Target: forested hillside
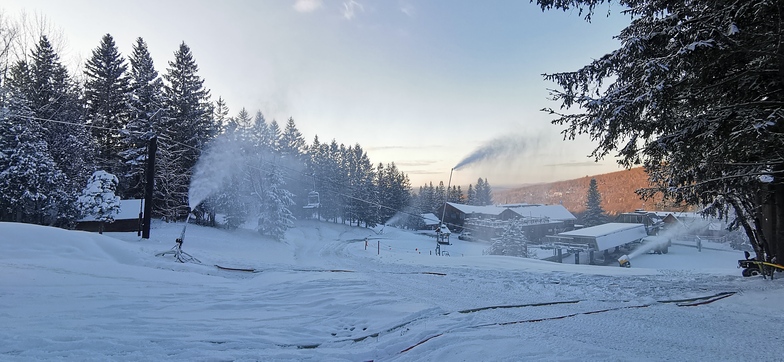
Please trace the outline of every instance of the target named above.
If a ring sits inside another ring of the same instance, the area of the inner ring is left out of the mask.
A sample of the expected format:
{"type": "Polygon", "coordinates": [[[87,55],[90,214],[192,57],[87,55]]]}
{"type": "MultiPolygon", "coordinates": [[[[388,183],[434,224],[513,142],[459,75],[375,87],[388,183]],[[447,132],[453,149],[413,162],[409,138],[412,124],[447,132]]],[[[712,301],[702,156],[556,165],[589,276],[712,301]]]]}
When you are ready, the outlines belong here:
{"type": "Polygon", "coordinates": [[[602,198],[601,206],[610,215],[641,209],[653,210],[674,209],[671,207],[660,203],[661,198],[646,202],[642,201],[635,190],[649,186],[647,176],[642,167],[638,167],[633,169],[563,181],[525,186],[519,188],[495,192],[495,201],[502,204],[523,202],[528,203],[557,204],[561,203],[570,211],[577,214],[584,212],[586,208],[586,199],[590,181],[593,177],[597,180],[598,188],[602,198]]]}

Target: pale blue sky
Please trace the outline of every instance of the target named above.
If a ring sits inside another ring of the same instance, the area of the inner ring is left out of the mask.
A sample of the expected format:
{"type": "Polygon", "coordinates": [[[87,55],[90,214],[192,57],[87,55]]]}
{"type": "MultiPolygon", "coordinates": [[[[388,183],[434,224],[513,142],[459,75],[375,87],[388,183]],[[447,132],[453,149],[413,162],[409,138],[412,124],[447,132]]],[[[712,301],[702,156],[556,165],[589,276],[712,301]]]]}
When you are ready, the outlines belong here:
{"type": "Polygon", "coordinates": [[[475,183],[477,177],[487,177],[491,185],[553,181],[618,170],[611,159],[595,165],[587,156],[592,148],[589,140],[561,141],[560,128],[549,123],[551,117],[538,110],[558,105],[547,99],[547,88],[553,85],[542,80],[541,74],[574,70],[618,46],[613,38],[629,21],[615,10],[609,19],[603,16],[606,8],[589,25],[576,13],[556,11],[544,13],[526,0],[473,2],[463,1],[342,0],[232,1],[1,0],[0,10],[15,18],[24,9],[28,15],[42,14],[66,36],[61,55],[66,63],[77,68],[98,45],[103,34],[111,33],[125,57],[137,36],[146,39],[159,72],[164,73],[180,42],[185,41],[191,48],[213,100],[220,96],[226,100],[233,116],[244,106],[252,113],[260,109],[268,119],[284,123],[291,115],[309,144],[317,134],[323,143],[334,139],[347,145],[358,143],[366,150],[373,164],[394,162],[409,175],[415,188],[427,182],[448,181],[450,169],[479,146],[502,136],[517,135],[530,146],[514,160],[505,159],[488,165],[463,168],[454,172],[453,184],[475,183]]]}

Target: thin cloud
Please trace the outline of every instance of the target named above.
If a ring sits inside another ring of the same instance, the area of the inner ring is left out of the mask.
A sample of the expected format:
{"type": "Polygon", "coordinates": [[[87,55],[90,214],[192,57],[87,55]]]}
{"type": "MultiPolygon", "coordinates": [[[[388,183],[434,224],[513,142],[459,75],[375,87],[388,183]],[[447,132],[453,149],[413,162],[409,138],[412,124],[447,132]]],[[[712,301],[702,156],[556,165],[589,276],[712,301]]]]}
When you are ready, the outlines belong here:
{"type": "Polygon", "coordinates": [[[312,12],[322,7],[323,3],[322,0],[296,0],[293,6],[294,10],[298,12],[304,12],[302,13],[312,12]]]}
{"type": "Polygon", "coordinates": [[[415,11],[414,7],[410,4],[404,4],[400,9],[400,11],[409,17],[413,17],[415,13],[415,11]]]}
{"type": "Polygon", "coordinates": [[[436,171],[418,170],[414,170],[416,171],[413,171],[405,172],[410,175],[426,175],[439,174],[443,174],[443,172],[436,171]]]}
{"type": "Polygon", "coordinates": [[[401,167],[409,167],[428,166],[437,163],[437,161],[431,160],[424,160],[420,161],[413,161],[395,162],[396,166],[401,167]]]}
{"type": "Polygon", "coordinates": [[[348,0],[343,3],[344,8],[343,13],[344,19],[350,20],[354,18],[357,10],[364,11],[364,7],[361,4],[354,0],[348,0]]]}

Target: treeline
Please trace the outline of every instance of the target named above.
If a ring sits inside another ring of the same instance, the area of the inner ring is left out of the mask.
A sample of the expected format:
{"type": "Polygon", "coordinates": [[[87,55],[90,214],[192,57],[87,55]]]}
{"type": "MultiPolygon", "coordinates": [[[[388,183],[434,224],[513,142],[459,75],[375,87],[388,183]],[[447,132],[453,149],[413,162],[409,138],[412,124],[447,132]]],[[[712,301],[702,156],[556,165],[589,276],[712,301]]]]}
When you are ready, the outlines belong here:
{"type": "MultiPolygon", "coordinates": [[[[7,44],[0,57],[2,69],[6,69],[0,84],[0,220],[70,227],[82,215],[75,201],[93,171],[102,170],[117,176],[119,183],[115,194],[125,199],[143,197],[147,148],[153,136],[157,139],[154,215],[166,221],[183,220],[190,212],[189,190],[196,164],[204,152],[225,142],[234,143],[242,159],[241,172],[234,174],[196,209],[203,222],[214,222],[217,214],[225,215],[230,228],[252,220],[261,232],[280,239],[295,218],[316,216],[322,219],[371,227],[387,221],[400,212],[410,215],[433,211],[447,197],[444,188],[423,187],[417,195],[412,192],[409,179],[394,163],[373,165],[361,145],[346,146],[335,141],[323,143],[316,136],[310,145],[306,144],[293,119],[289,118],[283,129],[275,120],[267,121],[259,111],[253,117],[244,108],[232,117],[223,99],[212,100],[190,48],[183,41],[162,75],[158,73],[145,41],[138,37],[127,60],[121,55],[111,35],[106,34],[92,53],[80,75],[70,75],[47,36],[41,36],[30,50],[14,57],[9,49],[17,32],[2,23],[0,44],[7,44]],[[308,194],[319,193],[319,212],[302,208],[309,204],[308,194]]],[[[457,202],[489,202],[489,184],[480,179],[475,190],[470,186],[466,197],[459,188],[450,189],[448,199],[457,202]]]]}
{"type": "Polygon", "coordinates": [[[119,177],[117,193],[122,198],[142,198],[147,147],[152,136],[157,138],[154,215],[168,221],[182,220],[190,213],[188,192],[194,168],[202,152],[221,137],[243,142],[243,154],[256,156],[256,162],[247,164],[244,174],[212,197],[206,214],[225,213],[235,226],[240,215],[259,218],[259,231],[278,237],[281,232],[298,213],[292,206],[307,204],[307,193],[323,189],[321,214],[323,218],[372,226],[409,204],[410,190],[409,179],[392,164],[373,166],[360,144],[347,147],[334,141],[322,145],[317,138],[307,146],[291,117],[282,130],[275,120],[267,122],[259,111],[253,119],[243,108],[235,117],[228,117],[229,110],[222,99],[212,102],[189,47],[183,41],[162,76],[157,72],[144,39],[138,38],[127,61],[120,53],[111,35],[106,34],[85,64],[83,83],[70,75],[47,37],[40,37],[30,53],[18,59],[3,58],[8,69],[0,86],[1,123],[0,152],[0,220],[65,226],[71,224],[80,216],[74,200],[94,170],[103,170],[119,177]]]}
{"type": "MultiPolygon", "coordinates": [[[[192,169],[203,147],[221,132],[221,126],[214,116],[214,107],[198,73],[198,68],[187,44],[181,43],[162,78],[158,74],[143,39],[137,39],[128,63],[119,53],[112,37],[106,34],[85,64],[82,81],[69,74],[47,36],[41,36],[30,52],[15,59],[5,56],[3,65],[7,70],[0,86],[1,123],[3,132],[0,136],[1,220],[27,222],[64,226],[72,223],[80,214],[73,201],[94,170],[103,170],[119,177],[117,193],[124,198],[138,198],[142,196],[146,148],[149,138],[156,135],[159,140],[156,185],[156,214],[168,220],[175,220],[187,213],[187,193],[192,169]]],[[[7,36],[16,32],[2,31],[7,36]]]]}
{"type": "Polygon", "coordinates": [[[418,192],[414,201],[414,205],[418,213],[435,213],[446,202],[479,206],[492,205],[493,199],[491,187],[487,179],[478,178],[475,188],[471,183],[465,194],[460,186],[450,186],[448,191],[442,180],[438,186],[434,186],[432,182],[426,185],[420,187],[418,192]]]}

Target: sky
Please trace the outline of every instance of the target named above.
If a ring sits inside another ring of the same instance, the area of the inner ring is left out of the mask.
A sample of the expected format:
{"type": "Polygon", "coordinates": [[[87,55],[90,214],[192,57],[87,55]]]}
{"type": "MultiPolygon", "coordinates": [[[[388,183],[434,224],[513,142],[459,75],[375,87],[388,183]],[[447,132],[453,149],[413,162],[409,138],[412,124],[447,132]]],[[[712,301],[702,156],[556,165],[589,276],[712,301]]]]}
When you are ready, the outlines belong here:
{"type": "Polygon", "coordinates": [[[60,53],[64,63],[79,73],[104,34],[112,34],[121,53],[127,57],[137,36],[146,40],[158,71],[163,75],[181,41],[190,47],[213,100],[223,97],[234,116],[243,106],[252,114],[260,110],[269,122],[274,119],[282,126],[291,116],[309,144],[317,135],[320,141],[362,146],[374,164],[393,162],[410,177],[414,189],[429,182],[449,184],[450,171],[473,152],[503,140],[517,144],[514,157],[490,157],[453,171],[451,184],[466,186],[481,177],[494,186],[556,181],[621,170],[612,159],[596,162],[588,156],[594,147],[587,136],[564,142],[560,126],[550,124],[552,117],[539,110],[560,105],[548,99],[548,89],[555,85],[542,79],[542,74],[574,70],[618,47],[613,37],[630,21],[616,10],[600,6],[599,14],[588,24],[575,12],[552,11],[544,13],[535,5],[523,0],[486,3],[463,1],[364,0],[176,1],[0,0],[0,11],[13,18],[24,12],[28,18],[44,18],[51,28],[61,32],[60,53]]]}

